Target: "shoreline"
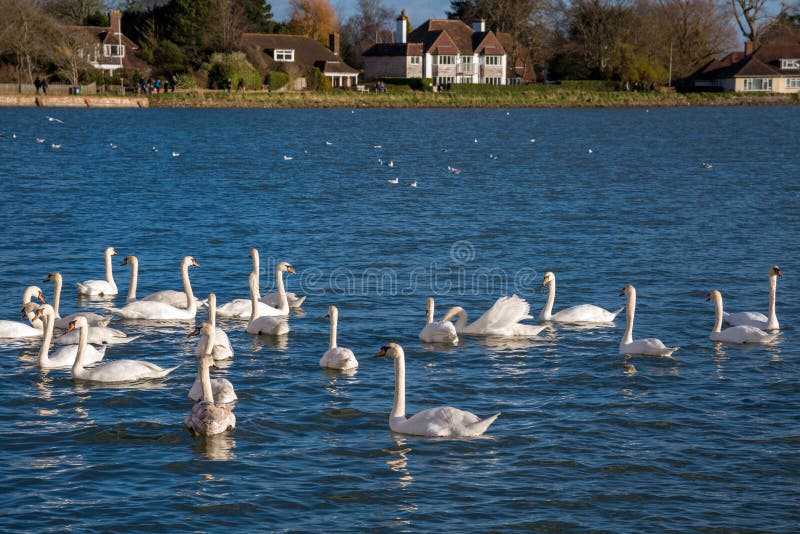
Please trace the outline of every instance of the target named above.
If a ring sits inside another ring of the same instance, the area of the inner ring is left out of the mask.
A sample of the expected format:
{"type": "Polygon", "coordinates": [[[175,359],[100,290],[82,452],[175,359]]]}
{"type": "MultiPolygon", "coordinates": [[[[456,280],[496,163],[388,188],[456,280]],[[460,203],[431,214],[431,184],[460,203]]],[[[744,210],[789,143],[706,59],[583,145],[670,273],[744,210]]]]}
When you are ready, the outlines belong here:
{"type": "Polygon", "coordinates": [[[630,108],[655,107],[800,105],[800,95],[794,94],[745,95],[729,93],[651,93],[599,92],[571,90],[533,91],[501,91],[478,94],[440,93],[402,91],[381,94],[348,92],[275,92],[230,93],[218,91],[203,91],[199,90],[148,96],[111,96],[99,95],[45,96],[10,94],[0,95],[0,107],[142,108],[182,108],[211,109],[274,108],[278,109],[297,108],[319,109],[326,108],[385,108],[389,109],[438,108],[466,109],[519,108],[630,108]]]}

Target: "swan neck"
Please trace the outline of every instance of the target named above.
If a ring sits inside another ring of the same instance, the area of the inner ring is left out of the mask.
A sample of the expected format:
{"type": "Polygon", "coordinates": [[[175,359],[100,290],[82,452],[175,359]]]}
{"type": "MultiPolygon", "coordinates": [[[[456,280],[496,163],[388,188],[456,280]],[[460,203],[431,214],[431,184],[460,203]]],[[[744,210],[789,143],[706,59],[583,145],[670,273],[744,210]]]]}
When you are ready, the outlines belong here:
{"type": "Polygon", "coordinates": [[[458,308],[457,315],[458,318],[456,324],[454,325],[457,331],[462,329],[466,326],[468,318],[467,313],[463,308],[458,308]]]}
{"type": "Polygon", "coordinates": [[[636,303],[636,295],[634,291],[630,291],[627,295],[626,310],[626,329],[623,338],[623,343],[628,344],[633,342],[633,328],[636,303]]]}
{"type": "Polygon", "coordinates": [[[777,277],[776,275],[771,275],[769,279],[769,298],[768,321],[768,328],[772,328],[773,323],[775,326],[777,329],[776,301],[777,277]]]}
{"type": "Polygon", "coordinates": [[[53,300],[54,318],[60,318],[59,306],[60,304],[60,295],[61,293],[63,280],[60,274],[57,274],[54,278],[54,295],[53,300]]]}
{"type": "MultiPolygon", "coordinates": [[[[213,395],[213,391],[210,376],[210,367],[203,362],[201,356],[200,366],[199,364],[200,378],[202,386],[202,401],[214,402],[213,395]]],[[[210,337],[208,346],[211,346],[212,339],[210,337]]]]}
{"type": "Polygon", "coordinates": [[[84,357],[88,341],[88,326],[83,326],[79,327],[79,343],[76,358],[73,364],[73,375],[83,371],[83,365],[84,357]]]}
{"type": "Polygon", "coordinates": [[[112,255],[109,250],[105,255],[105,261],[106,281],[111,285],[115,287],[115,283],[113,278],[112,263],[112,255]]]}
{"type": "Polygon", "coordinates": [[[549,320],[552,316],[552,309],[554,305],[555,294],[556,290],[556,283],[555,279],[551,279],[548,285],[548,296],[544,307],[542,310],[540,319],[545,320],[549,320]]]}
{"type": "Polygon", "coordinates": [[[49,349],[53,336],[55,319],[55,315],[45,312],[45,330],[42,344],[39,355],[39,363],[40,367],[45,367],[49,360],[49,349]]]}
{"type": "Polygon", "coordinates": [[[330,330],[329,349],[337,348],[337,336],[338,318],[335,314],[330,317],[330,330]]]}
{"type": "Polygon", "coordinates": [[[136,296],[138,281],[138,259],[131,259],[130,262],[131,267],[130,284],[126,302],[132,302],[136,300],[136,296]]]}
{"type": "Polygon", "coordinates": [[[283,276],[283,271],[276,267],[276,283],[278,291],[279,297],[279,309],[284,312],[288,313],[289,308],[288,299],[285,289],[284,285],[283,276]]]}
{"type": "Polygon", "coordinates": [[[720,294],[714,294],[715,312],[715,324],[712,333],[717,333],[721,332],[723,320],[724,313],[723,312],[723,303],[722,298],[720,294]]]}
{"type": "Polygon", "coordinates": [[[254,248],[252,251],[252,264],[253,272],[257,274],[256,275],[260,277],[260,259],[258,251],[254,248]]]}
{"type": "Polygon", "coordinates": [[[216,330],[216,298],[212,298],[214,299],[209,299],[208,304],[208,312],[209,322],[211,325],[212,329],[216,330]]]}
{"type": "Polygon", "coordinates": [[[434,320],[435,310],[433,302],[429,302],[427,307],[426,314],[426,323],[429,324],[433,322],[434,320]]]}
{"type": "Polygon", "coordinates": [[[395,376],[395,391],[393,407],[390,417],[393,418],[405,418],[405,373],[404,354],[400,353],[397,357],[394,358],[395,376]]]}
{"type": "Polygon", "coordinates": [[[189,276],[189,262],[184,262],[182,265],[182,277],[184,288],[185,293],[187,298],[187,308],[191,308],[191,303],[195,300],[193,294],[189,276]]]}

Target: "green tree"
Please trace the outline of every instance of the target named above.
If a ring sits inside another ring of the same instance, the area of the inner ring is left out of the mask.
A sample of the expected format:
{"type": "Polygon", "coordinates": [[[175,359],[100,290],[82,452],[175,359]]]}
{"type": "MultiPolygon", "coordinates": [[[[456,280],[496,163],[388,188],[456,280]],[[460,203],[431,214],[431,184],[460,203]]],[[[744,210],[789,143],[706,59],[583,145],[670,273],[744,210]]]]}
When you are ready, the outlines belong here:
{"type": "Polygon", "coordinates": [[[243,9],[251,31],[265,33],[272,33],[275,28],[271,4],[262,0],[239,0],[238,2],[243,9]]]}
{"type": "Polygon", "coordinates": [[[215,86],[222,89],[226,85],[229,79],[235,89],[237,87],[239,80],[243,80],[246,89],[261,89],[261,76],[255,68],[248,61],[245,54],[241,52],[234,52],[229,54],[219,53],[212,54],[210,61],[210,66],[208,78],[210,88],[215,86]]]}

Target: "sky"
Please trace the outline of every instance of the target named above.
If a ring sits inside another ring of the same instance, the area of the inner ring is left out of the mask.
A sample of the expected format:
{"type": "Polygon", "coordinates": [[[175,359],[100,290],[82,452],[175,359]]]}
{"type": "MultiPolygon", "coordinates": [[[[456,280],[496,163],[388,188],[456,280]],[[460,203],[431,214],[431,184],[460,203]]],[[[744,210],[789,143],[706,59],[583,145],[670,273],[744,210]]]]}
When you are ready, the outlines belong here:
{"type": "MultiPolygon", "coordinates": [[[[432,18],[447,18],[445,13],[450,7],[450,0],[383,0],[383,4],[399,16],[401,9],[405,9],[413,28],[426,20],[432,18]]],[[[357,0],[330,0],[342,23],[349,17],[354,14],[357,4],[357,0]]],[[[289,0],[272,0],[271,4],[275,20],[286,20],[289,16],[289,0]]]]}

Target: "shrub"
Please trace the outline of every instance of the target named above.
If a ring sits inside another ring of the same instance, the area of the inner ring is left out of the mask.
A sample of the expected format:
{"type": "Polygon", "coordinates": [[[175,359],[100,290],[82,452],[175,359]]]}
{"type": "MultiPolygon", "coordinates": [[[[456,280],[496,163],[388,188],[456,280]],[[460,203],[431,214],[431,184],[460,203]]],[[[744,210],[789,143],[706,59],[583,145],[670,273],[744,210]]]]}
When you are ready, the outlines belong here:
{"type": "Polygon", "coordinates": [[[278,90],[284,87],[289,81],[289,77],[286,73],[278,71],[270,71],[267,75],[267,82],[269,86],[270,90],[278,90]]]}
{"type": "Polygon", "coordinates": [[[378,79],[388,85],[399,86],[405,85],[409,87],[413,90],[425,90],[431,87],[432,80],[428,78],[414,78],[392,77],[381,77],[378,79]]]}
{"type": "Polygon", "coordinates": [[[153,64],[160,69],[166,72],[181,72],[185,70],[186,66],[186,58],[180,47],[176,44],[167,40],[161,40],[157,45],[153,51],[153,64]]]}
{"type": "Polygon", "coordinates": [[[234,89],[237,87],[239,80],[243,80],[245,88],[254,89],[261,89],[261,78],[258,72],[249,62],[243,52],[234,52],[229,54],[217,53],[213,54],[210,59],[210,68],[208,74],[208,82],[210,86],[216,86],[220,88],[225,88],[229,79],[234,89]]]}

